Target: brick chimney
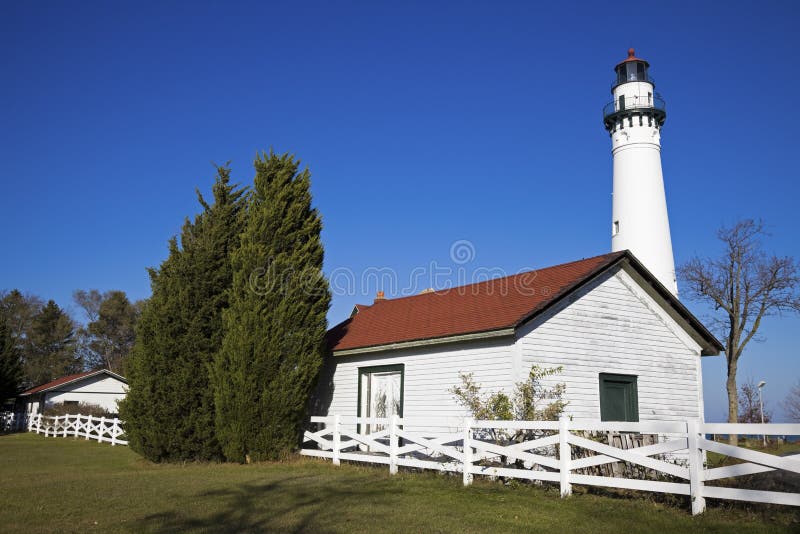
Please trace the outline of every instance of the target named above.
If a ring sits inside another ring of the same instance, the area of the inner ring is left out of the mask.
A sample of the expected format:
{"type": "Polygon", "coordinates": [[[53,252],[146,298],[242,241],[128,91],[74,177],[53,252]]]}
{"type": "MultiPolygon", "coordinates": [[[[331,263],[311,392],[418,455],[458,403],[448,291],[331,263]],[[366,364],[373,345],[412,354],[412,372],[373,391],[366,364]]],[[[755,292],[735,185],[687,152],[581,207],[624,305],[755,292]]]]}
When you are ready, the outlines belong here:
{"type": "Polygon", "coordinates": [[[384,291],[380,290],[382,291],[378,291],[376,297],[374,301],[375,303],[382,300],[385,300],[385,296],[384,291]]]}

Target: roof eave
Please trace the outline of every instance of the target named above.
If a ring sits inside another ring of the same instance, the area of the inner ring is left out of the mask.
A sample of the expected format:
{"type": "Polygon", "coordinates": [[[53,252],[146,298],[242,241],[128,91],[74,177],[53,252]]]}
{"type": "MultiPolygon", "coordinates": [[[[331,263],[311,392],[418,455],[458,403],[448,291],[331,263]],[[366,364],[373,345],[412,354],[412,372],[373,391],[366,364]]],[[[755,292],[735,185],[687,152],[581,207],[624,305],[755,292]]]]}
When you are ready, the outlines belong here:
{"type": "Polygon", "coordinates": [[[36,387],[24,392],[18,394],[17,397],[29,396],[31,395],[48,392],[60,387],[75,383],[85,379],[90,378],[102,373],[107,374],[127,384],[127,379],[124,377],[106,369],[101,369],[94,372],[89,373],[69,381],[56,384],[48,388],[32,391],[30,390],[36,389],[36,387]]]}
{"type": "Polygon", "coordinates": [[[693,336],[701,347],[701,356],[714,356],[718,355],[726,349],[722,344],[684,304],[669,290],[632,254],[626,250],[625,262],[647,281],[649,285],[662,299],[666,300],[675,312],[696,332],[697,336],[693,336]]]}
{"type": "Polygon", "coordinates": [[[625,250],[616,258],[604,265],[600,266],[587,276],[570,286],[564,289],[557,295],[519,320],[515,327],[515,329],[529,322],[540,315],[570,294],[591,282],[609,270],[618,266],[630,265],[648,284],[685,322],[698,335],[692,336],[701,348],[701,356],[712,356],[720,354],[724,347],[708,329],[638,260],[629,250],[625,250]]]}
{"type": "Polygon", "coordinates": [[[518,320],[514,325],[515,329],[519,328],[555,305],[568,295],[591,282],[611,268],[620,263],[625,257],[627,251],[623,251],[620,255],[605,264],[601,264],[587,275],[570,285],[564,288],[550,299],[535,308],[518,320]]]}
{"type": "Polygon", "coordinates": [[[455,335],[413,340],[371,346],[337,350],[332,351],[333,356],[346,356],[403,349],[423,347],[463,341],[469,341],[507,337],[514,336],[516,329],[512,327],[499,329],[455,335]]]}

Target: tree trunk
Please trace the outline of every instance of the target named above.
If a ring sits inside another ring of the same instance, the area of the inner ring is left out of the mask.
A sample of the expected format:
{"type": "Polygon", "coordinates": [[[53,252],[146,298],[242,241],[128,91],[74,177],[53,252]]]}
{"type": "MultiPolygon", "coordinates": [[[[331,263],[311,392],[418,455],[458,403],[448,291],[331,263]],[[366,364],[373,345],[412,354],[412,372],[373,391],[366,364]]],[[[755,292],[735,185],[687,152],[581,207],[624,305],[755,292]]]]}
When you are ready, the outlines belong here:
{"type": "MultiPolygon", "coordinates": [[[[726,385],[728,396],[728,423],[738,423],[738,393],[736,381],[736,375],[738,363],[734,356],[728,361],[728,369],[726,385]]],[[[738,434],[731,434],[729,437],[731,445],[738,446],[738,434]]]]}

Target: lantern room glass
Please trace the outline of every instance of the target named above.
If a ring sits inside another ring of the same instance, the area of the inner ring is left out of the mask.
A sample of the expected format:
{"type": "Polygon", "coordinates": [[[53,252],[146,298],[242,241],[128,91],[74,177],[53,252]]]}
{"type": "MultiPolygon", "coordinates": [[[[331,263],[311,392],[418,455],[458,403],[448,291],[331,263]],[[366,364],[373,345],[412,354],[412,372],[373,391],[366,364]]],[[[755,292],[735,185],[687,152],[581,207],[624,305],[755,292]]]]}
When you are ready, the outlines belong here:
{"type": "Polygon", "coordinates": [[[629,82],[642,81],[648,81],[647,68],[644,62],[638,61],[631,61],[620,64],[617,68],[617,84],[621,84],[629,82]]]}

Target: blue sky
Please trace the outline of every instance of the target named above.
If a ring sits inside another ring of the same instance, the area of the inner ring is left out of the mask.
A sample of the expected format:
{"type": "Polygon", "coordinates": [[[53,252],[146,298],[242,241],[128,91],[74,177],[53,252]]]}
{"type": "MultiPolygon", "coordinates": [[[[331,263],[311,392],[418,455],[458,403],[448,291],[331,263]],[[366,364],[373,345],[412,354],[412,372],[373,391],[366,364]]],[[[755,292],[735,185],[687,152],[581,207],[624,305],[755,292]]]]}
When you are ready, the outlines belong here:
{"type": "MultiPolygon", "coordinates": [[[[122,289],[136,299],[150,295],[146,269],[165,259],[167,239],[178,232],[184,217],[198,212],[194,188],[207,192],[215,174],[211,163],[231,161],[235,179],[250,182],[255,152],[271,148],[296,153],[312,171],[315,202],[324,216],[327,272],[391,268],[406,282],[416,267],[460,267],[449,258],[452,243],[467,239],[476,253],[464,269],[496,268],[512,272],[600,254],[610,250],[611,186],[610,141],[601,123],[601,108],[610,98],[611,70],[632,45],[647,60],[668,107],[662,155],[676,261],[718,253],[715,229],[743,217],[763,217],[772,233],[767,249],[799,258],[796,147],[799,13],[795,2],[730,3],[674,2],[628,6],[592,3],[362,2],[216,2],[4,2],[0,8],[0,150],[3,193],[0,197],[0,288],[21,288],[73,309],[70,293],[77,288],[122,289]]],[[[800,374],[797,346],[798,317],[767,320],[762,330],[768,341],[750,347],[741,362],[740,378],[766,379],[765,398],[781,419],[779,404],[800,374]]],[[[704,359],[707,419],[724,419],[724,357],[704,359]]],[[[374,287],[358,287],[358,294],[336,294],[329,318],[332,324],[345,318],[354,303],[372,301],[374,287]]]]}

